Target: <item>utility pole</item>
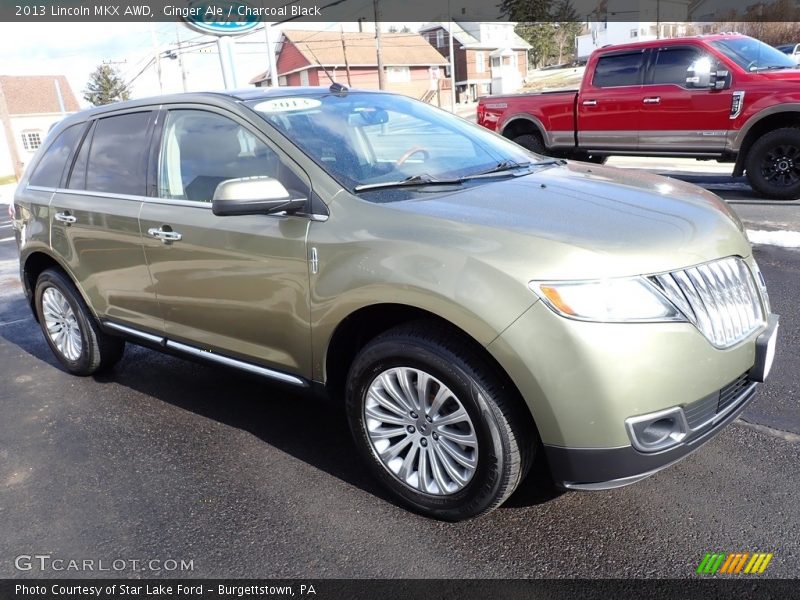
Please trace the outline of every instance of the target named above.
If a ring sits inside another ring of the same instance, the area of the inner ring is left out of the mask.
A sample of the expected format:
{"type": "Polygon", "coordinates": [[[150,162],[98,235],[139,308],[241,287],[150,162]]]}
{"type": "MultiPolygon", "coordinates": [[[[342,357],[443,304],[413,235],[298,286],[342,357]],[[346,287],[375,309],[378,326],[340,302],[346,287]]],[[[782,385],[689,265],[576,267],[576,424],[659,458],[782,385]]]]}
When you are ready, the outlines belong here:
{"type": "Polygon", "coordinates": [[[160,93],[164,94],[163,93],[162,73],[160,52],[157,44],[155,31],[154,27],[151,22],[150,28],[151,38],[153,47],[154,57],[157,72],[158,82],[160,93]]]}
{"type": "Polygon", "coordinates": [[[277,69],[275,54],[275,46],[272,34],[272,24],[268,22],[265,22],[265,35],[267,48],[268,64],[270,76],[269,79],[270,83],[270,87],[279,87],[279,79],[277,69]]]}
{"type": "Polygon", "coordinates": [[[344,34],[343,27],[342,25],[341,30],[341,41],[343,52],[344,60],[346,71],[347,81],[348,87],[352,87],[351,80],[350,68],[347,56],[347,52],[344,34]]]}
{"type": "Polygon", "coordinates": [[[177,56],[181,73],[182,81],[182,86],[183,92],[188,92],[187,82],[187,78],[183,58],[183,54],[181,50],[182,43],[179,31],[179,27],[176,23],[175,30],[176,39],[177,47],[177,56]]]}
{"type": "Polygon", "coordinates": [[[453,26],[454,24],[450,8],[450,0],[448,0],[448,7],[449,29],[448,33],[449,39],[449,54],[450,84],[451,90],[450,94],[451,106],[451,112],[455,114],[456,108],[456,102],[455,67],[453,26]]]}
{"type": "Polygon", "coordinates": [[[373,0],[375,27],[375,34],[378,72],[379,90],[385,90],[385,75],[383,63],[381,43],[380,17],[379,6],[379,0],[373,0]]]}

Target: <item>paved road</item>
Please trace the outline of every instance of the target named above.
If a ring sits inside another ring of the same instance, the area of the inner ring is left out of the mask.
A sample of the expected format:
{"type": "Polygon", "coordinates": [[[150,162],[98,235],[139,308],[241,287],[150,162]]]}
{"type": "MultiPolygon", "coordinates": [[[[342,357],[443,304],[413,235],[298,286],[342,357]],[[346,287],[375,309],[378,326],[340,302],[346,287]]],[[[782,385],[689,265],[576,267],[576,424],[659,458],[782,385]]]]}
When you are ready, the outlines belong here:
{"type": "MultiPolygon", "coordinates": [[[[453,525],[420,518],[392,504],[358,464],[341,411],[234,372],[195,364],[129,345],[124,361],[111,375],[95,378],[72,378],[57,367],[22,299],[17,274],[14,242],[0,241],[0,407],[0,577],[41,574],[14,570],[14,556],[41,553],[64,559],[194,561],[192,575],[204,577],[689,577],[705,551],[774,551],[769,574],[786,578],[800,575],[800,416],[797,374],[800,370],[800,252],[763,245],[755,250],[770,287],[774,309],[783,316],[775,373],[742,418],[685,461],[637,485],[608,492],[555,494],[526,484],[505,506],[485,518],[453,525]]],[[[753,205],[747,224],[757,227],[777,219],[774,206],[753,205]]],[[[0,218],[0,240],[7,237],[6,221],[0,218]]],[[[137,573],[157,577],[162,571],[137,573]]]]}

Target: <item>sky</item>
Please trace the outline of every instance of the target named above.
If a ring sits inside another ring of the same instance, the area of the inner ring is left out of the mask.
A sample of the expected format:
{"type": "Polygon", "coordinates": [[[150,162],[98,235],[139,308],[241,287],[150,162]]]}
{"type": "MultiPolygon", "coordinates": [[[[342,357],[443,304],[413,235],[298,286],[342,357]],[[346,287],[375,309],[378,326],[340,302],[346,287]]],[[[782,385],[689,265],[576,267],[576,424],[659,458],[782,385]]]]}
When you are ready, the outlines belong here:
{"type": "MultiPolygon", "coordinates": [[[[178,23],[4,23],[0,24],[2,46],[0,53],[0,75],[65,75],[82,107],[88,106],[82,93],[92,71],[103,62],[110,62],[118,69],[125,81],[132,81],[132,96],[136,98],[183,91],[179,60],[161,59],[162,74],[160,85],[155,65],[147,66],[158,48],[159,52],[175,48],[178,36],[185,45],[212,42],[217,38],[202,35],[178,23]]],[[[193,48],[183,54],[188,91],[223,89],[223,80],[215,44],[193,48]]],[[[251,34],[235,38],[236,74],[238,87],[247,87],[251,78],[267,70],[266,39],[262,28],[251,34]]],[[[324,30],[357,30],[357,23],[290,23],[284,24],[285,28],[324,30]]],[[[397,23],[398,29],[406,25],[416,30],[422,23],[397,23]]],[[[277,42],[281,25],[273,28],[277,42]]]]}

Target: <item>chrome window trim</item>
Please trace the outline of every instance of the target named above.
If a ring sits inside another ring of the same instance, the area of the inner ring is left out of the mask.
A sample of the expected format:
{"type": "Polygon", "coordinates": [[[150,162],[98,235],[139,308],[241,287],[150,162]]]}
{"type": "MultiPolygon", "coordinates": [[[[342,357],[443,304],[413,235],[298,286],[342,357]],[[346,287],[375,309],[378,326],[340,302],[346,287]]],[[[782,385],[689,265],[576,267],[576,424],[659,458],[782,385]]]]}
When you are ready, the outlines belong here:
{"type": "Polygon", "coordinates": [[[57,188],[42,186],[30,185],[26,185],[25,190],[44,192],[52,193],[57,191],[57,188]]]}

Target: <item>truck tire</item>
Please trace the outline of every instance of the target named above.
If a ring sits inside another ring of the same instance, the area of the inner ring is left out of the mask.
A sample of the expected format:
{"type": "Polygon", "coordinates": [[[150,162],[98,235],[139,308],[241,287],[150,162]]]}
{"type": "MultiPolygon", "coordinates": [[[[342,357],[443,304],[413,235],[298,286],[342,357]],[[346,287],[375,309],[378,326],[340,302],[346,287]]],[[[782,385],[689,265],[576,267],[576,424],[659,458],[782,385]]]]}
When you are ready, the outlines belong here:
{"type": "Polygon", "coordinates": [[[122,339],[110,336],[102,332],[78,291],[70,279],[59,270],[50,268],[42,272],[37,279],[35,290],[35,308],[45,339],[51,350],[67,371],[75,375],[88,376],[111,367],[119,361],[123,354],[125,343],[122,339]]]}
{"type": "Polygon", "coordinates": [[[534,134],[524,134],[513,138],[512,141],[525,148],[535,153],[545,155],[546,151],[544,144],[538,135],[534,134]]]}
{"type": "Polygon", "coordinates": [[[759,138],[750,148],[745,159],[746,174],[752,188],[763,196],[780,200],[791,200],[800,198],[800,128],[792,127],[785,127],[768,132],[759,138]]]}
{"type": "Polygon", "coordinates": [[[419,321],[398,326],[380,335],[364,347],[351,365],[346,386],[346,405],[349,424],[360,454],[373,474],[403,504],[426,516],[449,521],[468,519],[492,511],[508,498],[528,472],[538,445],[538,436],[521,399],[472,344],[457,333],[433,322],[419,321]]]}

